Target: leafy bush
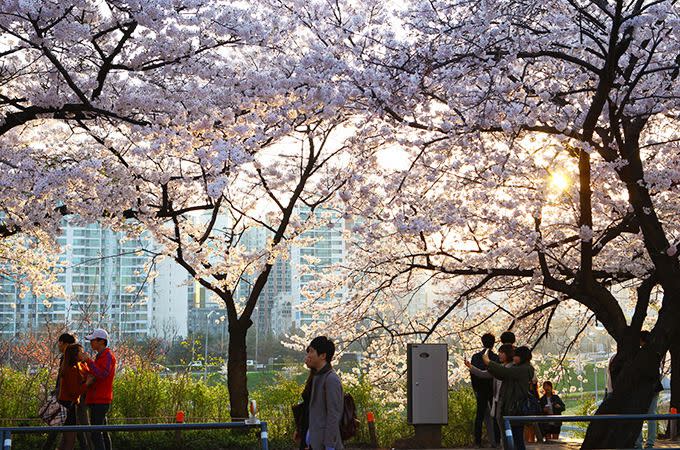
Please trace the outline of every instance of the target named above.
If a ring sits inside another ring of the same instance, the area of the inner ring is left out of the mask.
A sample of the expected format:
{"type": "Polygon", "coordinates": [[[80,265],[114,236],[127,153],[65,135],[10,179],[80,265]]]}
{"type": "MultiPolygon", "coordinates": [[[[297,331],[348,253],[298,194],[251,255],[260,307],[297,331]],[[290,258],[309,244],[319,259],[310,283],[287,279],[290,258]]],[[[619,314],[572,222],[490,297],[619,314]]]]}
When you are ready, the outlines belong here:
{"type": "Polygon", "coordinates": [[[0,412],[0,423],[6,426],[24,425],[30,422],[24,421],[17,423],[16,419],[36,417],[40,405],[45,398],[47,389],[54,389],[54,381],[49,379],[49,372],[46,370],[40,370],[32,374],[27,372],[17,371],[8,367],[0,367],[0,412]]]}
{"type": "Polygon", "coordinates": [[[450,391],[449,392],[448,415],[449,423],[442,429],[443,439],[443,443],[445,447],[461,447],[473,445],[474,419],[476,412],[476,402],[474,393],[469,386],[462,386],[450,391]]]}
{"type": "MultiPolygon", "coordinates": [[[[149,369],[129,370],[117,374],[114,387],[114,399],[109,417],[111,423],[140,423],[173,422],[177,410],[185,411],[186,421],[229,421],[229,398],[226,383],[207,383],[188,374],[165,376],[149,369]]],[[[153,448],[157,450],[187,448],[194,450],[223,449],[258,449],[258,437],[255,431],[214,430],[182,432],[181,445],[176,441],[175,432],[156,432],[112,433],[113,447],[131,450],[153,448]]],[[[304,383],[304,373],[286,375],[278,374],[271,383],[261,385],[251,396],[258,404],[260,418],[268,422],[271,449],[292,449],[294,426],[291,406],[299,402],[304,383]]],[[[354,396],[361,425],[357,436],[347,444],[359,446],[370,441],[366,421],[366,412],[375,414],[377,435],[380,447],[390,447],[396,440],[413,435],[413,429],[406,422],[405,405],[385,403],[368,382],[360,378],[357,382],[345,385],[345,390],[354,396]]],[[[18,425],[36,424],[37,411],[46,387],[50,387],[53,383],[46,371],[30,374],[7,368],[0,368],[0,422],[6,425],[17,425],[13,418],[32,418],[18,425]]],[[[475,403],[471,389],[464,387],[449,391],[449,423],[443,430],[444,446],[463,446],[471,443],[475,403]]],[[[41,447],[44,436],[16,434],[14,441],[16,449],[33,449],[41,447]]]]}
{"type": "MultiPolygon", "coordinates": [[[[588,395],[584,395],[579,405],[576,413],[577,415],[586,416],[594,415],[597,407],[595,396],[591,394],[586,394],[588,395]]],[[[587,429],[589,425],[589,422],[576,422],[575,425],[587,429]]],[[[575,434],[578,437],[585,437],[585,432],[576,431],[575,434]]]]}

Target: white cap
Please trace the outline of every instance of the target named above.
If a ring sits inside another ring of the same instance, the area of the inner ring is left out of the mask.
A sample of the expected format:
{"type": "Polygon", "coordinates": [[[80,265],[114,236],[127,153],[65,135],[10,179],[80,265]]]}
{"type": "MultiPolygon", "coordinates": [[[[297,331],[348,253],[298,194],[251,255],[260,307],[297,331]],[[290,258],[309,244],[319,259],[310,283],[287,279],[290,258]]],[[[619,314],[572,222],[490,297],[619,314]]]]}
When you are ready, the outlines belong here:
{"type": "Polygon", "coordinates": [[[85,336],[86,341],[87,340],[100,339],[104,339],[108,341],[109,337],[109,336],[106,330],[99,328],[98,329],[94,329],[92,333],[89,335],[85,336]]]}

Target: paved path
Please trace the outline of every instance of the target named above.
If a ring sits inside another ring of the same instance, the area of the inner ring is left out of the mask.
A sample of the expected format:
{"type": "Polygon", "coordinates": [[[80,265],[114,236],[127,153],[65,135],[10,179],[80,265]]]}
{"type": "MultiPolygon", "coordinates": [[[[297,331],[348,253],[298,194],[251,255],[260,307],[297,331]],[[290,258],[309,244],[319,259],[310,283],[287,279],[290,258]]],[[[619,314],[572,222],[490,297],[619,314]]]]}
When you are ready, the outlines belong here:
{"type": "MultiPolygon", "coordinates": [[[[561,441],[545,444],[527,444],[527,450],[576,450],[580,449],[581,441],[579,440],[559,440],[561,441]]],[[[661,440],[663,441],[657,441],[654,448],[671,449],[680,449],[680,441],[671,442],[661,440]]],[[[474,450],[472,449],[458,448],[456,449],[438,449],[441,450],[474,450]]],[[[347,450],[356,450],[348,448],[347,450]]],[[[389,449],[382,449],[385,450],[391,450],[389,449]]]]}

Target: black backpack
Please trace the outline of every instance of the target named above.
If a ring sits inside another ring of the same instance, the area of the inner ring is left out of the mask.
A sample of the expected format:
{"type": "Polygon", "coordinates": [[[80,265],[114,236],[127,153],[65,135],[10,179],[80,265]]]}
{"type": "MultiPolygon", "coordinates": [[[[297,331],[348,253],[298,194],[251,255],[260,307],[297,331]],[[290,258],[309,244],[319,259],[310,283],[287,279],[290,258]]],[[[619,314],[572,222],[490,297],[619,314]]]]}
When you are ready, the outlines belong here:
{"type": "Polygon", "coordinates": [[[350,439],[356,435],[358,430],[359,421],[357,417],[355,402],[351,394],[345,392],[343,402],[343,410],[340,422],[340,434],[343,441],[350,439]]]}

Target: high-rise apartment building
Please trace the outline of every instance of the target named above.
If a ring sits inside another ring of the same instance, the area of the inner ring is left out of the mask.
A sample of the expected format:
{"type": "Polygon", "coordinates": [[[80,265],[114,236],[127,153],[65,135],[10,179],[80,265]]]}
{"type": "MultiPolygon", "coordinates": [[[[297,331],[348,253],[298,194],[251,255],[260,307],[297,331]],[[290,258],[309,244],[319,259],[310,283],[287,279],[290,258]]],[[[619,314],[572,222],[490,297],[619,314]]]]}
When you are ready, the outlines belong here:
{"type": "MultiPolygon", "coordinates": [[[[333,266],[343,261],[345,256],[345,245],[344,234],[346,226],[344,217],[339,212],[326,209],[316,209],[314,213],[314,219],[318,224],[302,234],[300,240],[292,247],[290,260],[292,275],[292,289],[291,322],[296,327],[308,324],[315,320],[312,316],[303,306],[306,300],[305,293],[318,301],[331,300],[330,298],[320,298],[321,293],[315,292],[311,288],[310,283],[317,279],[322,274],[332,269],[333,266]]],[[[302,221],[308,219],[312,213],[309,208],[304,207],[299,210],[302,221]]],[[[343,296],[345,292],[337,292],[333,294],[336,299],[343,296]]],[[[283,312],[287,308],[282,308],[283,312]]]]}
{"type": "Polygon", "coordinates": [[[153,281],[152,310],[152,319],[150,334],[171,341],[178,337],[188,336],[188,325],[189,305],[187,299],[192,281],[188,279],[186,270],[170,258],[164,258],[156,267],[157,275],[153,281]]]}
{"type": "Polygon", "coordinates": [[[17,313],[17,300],[19,296],[18,288],[11,279],[0,276],[0,337],[7,336],[12,336],[16,334],[17,330],[17,323],[16,319],[17,313]]]}
{"type": "Polygon", "coordinates": [[[2,283],[0,297],[3,319],[0,334],[9,335],[21,332],[39,332],[51,325],[60,326],[65,324],[74,331],[85,332],[95,327],[106,327],[115,339],[129,338],[134,339],[148,335],[152,317],[153,280],[149,275],[150,256],[143,251],[149,246],[149,241],[144,239],[129,239],[122,233],[115,232],[95,224],[82,226],[64,223],[62,236],[57,239],[63,250],[60,260],[63,269],[58,276],[58,283],[64,288],[64,298],[41,299],[27,294],[23,299],[18,295],[17,288],[10,282],[2,283]]]}
{"type": "MultiPolygon", "coordinates": [[[[292,288],[290,259],[281,257],[276,259],[265,285],[259,297],[256,310],[253,318],[254,326],[257,326],[257,332],[261,337],[273,331],[272,315],[276,299],[283,295],[290,294],[292,288]]],[[[262,227],[253,227],[246,231],[241,241],[248,251],[255,251],[265,249],[272,235],[270,231],[262,227]]],[[[242,278],[236,291],[236,298],[240,301],[246,301],[252,291],[252,287],[259,273],[247,275],[242,278]]]]}
{"type": "MultiPolygon", "coordinates": [[[[315,211],[314,225],[289,247],[289,254],[287,258],[279,257],[275,261],[268,279],[259,299],[254,321],[261,336],[270,333],[277,335],[290,331],[291,328],[310,323],[313,319],[311,314],[304,312],[302,306],[305,300],[302,296],[303,292],[308,291],[309,283],[336,264],[343,260],[345,253],[343,233],[345,229],[345,221],[339,213],[329,210],[321,209],[315,211]]],[[[244,235],[242,241],[249,251],[265,249],[272,232],[261,227],[250,228],[244,235]]],[[[243,278],[237,289],[237,298],[245,300],[250,293],[257,274],[243,278]]],[[[311,210],[306,206],[297,211],[302,221],[310,219],[311,210]]]]}
{"type": "MultiPolygon", "coordinates": [[[[224,333],[226,311],[213,294],[188,277],[186,271],[169,257],[151,265],[151,254],[144,249],[151,250],[156,246],[149,238],[129,239],[125,235],[94,224],[81,226],[64,222],[63,233],[58,240],[63,250],[60,260],[63,268],[57,279],[66,294],[61,298],[45,300],[28,295],[22,299],[16,285],[10,280],[0,278],[0,338],[23,332],[40,331],[50,324],[65,325],[79,333],[99,326],[107,328],[115,339],[136,339],[151,335],[165,338],[210,333],[224,333]],[[150,270],[157,272],[157,277],[150,276],[150,270]]],[[[312,315],[303,311],[303,292],[308,291],[311,282],[343,260],[345,253],[344,241],[345,221],[338,212],[317,209],[312,227],[290,246],[288,258],[278,257],[275,261],[254,313],[253,320],[257,335],[280,334],[313,321],[312,315]]],[[[249,251],[265,250],[272,233],[263,227],[252,227],[244,233],[241,242],[249,251]]],[[[234,293],[237,301],[244,302],[249,296],[258,273],[244,275],[234,293]]],[[[311,216],[310,208],[302,208],[298,211],[303,221],[311,216]]]]}

